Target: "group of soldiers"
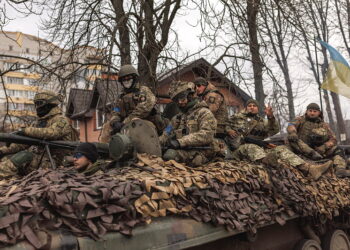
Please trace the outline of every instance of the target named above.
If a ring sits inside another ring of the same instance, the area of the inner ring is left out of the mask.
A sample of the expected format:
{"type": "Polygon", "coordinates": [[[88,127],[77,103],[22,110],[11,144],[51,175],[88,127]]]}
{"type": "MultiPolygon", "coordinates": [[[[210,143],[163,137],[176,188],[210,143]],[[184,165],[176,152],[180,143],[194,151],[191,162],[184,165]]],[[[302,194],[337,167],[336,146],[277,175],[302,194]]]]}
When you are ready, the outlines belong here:
{"type": "MultiPolygon", "coordinates": [[[[307,106],[305,115],[298,117],[288,124],[287,130],[288,134],[286,145],[278,146],[266,143],[263,140],[278,133],[280,129],[271,107],[267,105],[264,110],[266,119],[259,115],[260,108],[258,102],[252,99],[247,101],[242,111],[229,117],[224,95],[212,84],[203,78],[196,78],[194,82],[176,81],[171,84],[169,94],[172,101],[176,104],[180,111],[169,121],[163,118],[156,108],[156,97],[148,87],[141,86],[138,71],[131,65],[123,65],[120,70],[118,80],[124,88],[112,111],[110,119],[104,124],[100,138],[101,142],[108,143],[112,135],[120,132],[124,125],[135,119],[141,119],[150,121],[159,135],[159,140],[162,147],[164,160],[175,160],[193,167],[200,166],[213,160],[219,159],[246,161],[272,165],[287,163],[301,170],[305,176],[316,180],[333,165],[336,176],[341,177],[350,176],[350,171],[346,167],[346,160],[337,146],[337,141],[328,124],[324,122],[322,112],[317,104],[312,103],[307,106]]],[[[48,91],[41,91],[35,95],[34,102],[38,118],[34,124],[15,133],[45,140],[64,140],[71,141],[78,140],[78,135],[59,107],[63,97],[55,93],[48,91]]],[[[6,178],[17,175],[23,176],[40,167],[46,167],[50,166],[50,160],[42,147],[17,144],[11,144],[0,148],[1,161],[0,166],[0,179],[6,178]]],[[[93,143],[83,143],[75,149],[73,157],[76,170],[85,174],[93,174],[100,171],[97,150],[93,143]]],[[[70,153],[62,150],[52,150],[52,156],[57,164],[61,166],[64,156],[70,153]]]]}

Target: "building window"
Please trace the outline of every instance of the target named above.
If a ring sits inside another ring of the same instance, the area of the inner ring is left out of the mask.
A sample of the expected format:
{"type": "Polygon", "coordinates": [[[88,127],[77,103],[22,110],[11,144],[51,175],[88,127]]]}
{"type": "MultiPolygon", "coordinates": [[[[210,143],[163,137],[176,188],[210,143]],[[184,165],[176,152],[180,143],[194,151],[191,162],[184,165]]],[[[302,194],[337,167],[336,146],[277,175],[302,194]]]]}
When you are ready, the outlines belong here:
{"type": "Polygon", "coordinates": [[[239,109],[238,106],[229,106],[228,109],[228,113],[229,117],[237,113],[238,113],[239,109]]]}
{"type": "Polygon", "coordinates": [[[17,84],[22,84],[24,83],[23,78],[11,77],[7,77],[7,81],[8,83],[17,84]]]}
{"type": "Polygon", "coordinates": [[[72,124],[73,128],[74,128],[78,130],[80,129],[79,120],[72,120],[72,124]]]}
{"type": "Polygon", "coordinates": [[[99,98],[96,105],[96,109],[95,113],[96,119],[96,129],[102,129],[103,124],[105,120],[105,116],[103,112],[103,111],[98,109],[99,105],[101,99],[99,98]]]}
{"type": "Polygon", "coordinates": [[[26,53],[29,53],[30,51],[30,49],[28,48],[26,48],[26,53]]]}
{"type": "Polygon", "coordinates": [[[13,50],[13,46],[11,45],[9,45],[9,51],[12,51],[13,50]]]}
{"type": "Polygon", "coordinates": [[[166,106],[166,104],[158,104],[156,105],[159,112],[162,113],[163,113],[166,106]]]}
{"type": "Polygon", "coordinates": [[[105,116],[101,110],[96,109],[96,129],[102,129],[103,124],[105,119],[105,116]]]}

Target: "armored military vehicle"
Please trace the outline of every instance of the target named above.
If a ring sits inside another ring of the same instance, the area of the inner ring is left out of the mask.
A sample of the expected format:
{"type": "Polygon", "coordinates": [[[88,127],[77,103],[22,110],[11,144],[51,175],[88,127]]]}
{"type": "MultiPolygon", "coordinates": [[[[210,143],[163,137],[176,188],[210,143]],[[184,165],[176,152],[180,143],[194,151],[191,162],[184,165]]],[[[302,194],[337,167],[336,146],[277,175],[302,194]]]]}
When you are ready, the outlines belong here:
{"type": "Polygon", "coordinates": [[[0,244],[7,249],[201,249],[350,249],[348,234],[350,226],[349,214],[350,198],[350,182],[347,178],[339,179],[331,172],[315,182],[304,177],[302,173],[282,162],[277,166],[231,161],[216,161],[197,168],[191,168],[175,161],[164,161],[159,157],[161,148],[153,146],[157,136],[151,132],[147,135],[140,132],[151,128],[141,121],[135,121],[124,129],[124,133],[113,137],[110,144],[110,154],[117,162],[118,167],[111,169],[104,174],[86,177],[69,169],[40,169],[19,180],[5,182],[0,185],[0,244]],[[129,160],[131,156],[135,157],[134,161],[129,160]]]}

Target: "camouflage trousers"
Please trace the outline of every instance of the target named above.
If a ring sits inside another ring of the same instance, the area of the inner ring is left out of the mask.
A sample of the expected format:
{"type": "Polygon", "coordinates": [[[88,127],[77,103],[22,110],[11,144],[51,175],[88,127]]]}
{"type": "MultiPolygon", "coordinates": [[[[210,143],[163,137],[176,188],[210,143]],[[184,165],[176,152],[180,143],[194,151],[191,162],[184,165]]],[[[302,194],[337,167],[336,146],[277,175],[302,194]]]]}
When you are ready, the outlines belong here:
{"type": "MultiPolygon", "coordinates": [[[[338,149],[337,149],[336,145],[335,147],[329,149],[322,155],[325,159],[329,159],[333,161],[334,168],[337,169],[346,169],[347,164],[345,159],[340,155],[336,153],[338,149]]],[[[303,154],[304,156],[308,157],[314,149],[312,148],[307,144],[301,140],[299,139],[298,141],[294,143],[290,143],[290,146],[293,151],[297,153],[303,154]]]]}
{"type": "Polygon", "coordinates": [[[249,160],[247,161],[255,162],[261,160],[266,157],[266,153],[264,149],[261,147],[255,144],[242,144],[244,145],[240,145],[232,154],[232,158],[238,161],[243,160],[249,160]]]}
{"type": "Polygon", "coordinates": [[[211,158],[215,156],[215,152],[214,154],[213,151],[205,150],[179,150],[169,149],[164,153],[163,158],[166,160],[174,160],[178,162],[185,163],[191,166],[196,167],[197,167],[208,162],[211,158]]]}
{"type": "Polygon", "coordinates": [[[22,176],[26,175],[35,170],[39,168],[39,165],[44,168],[47,168],[51,166],[50,161],[44,154],[44,156],[37,154],[33,154],[33,158],[31,162],[22,167],[18,168],[10,159],[12,155],[8,155],[8,156],[2,158],[0,162],[0,180],[10,178],[14,176],[22,176]]]}
{"type": "Polygon", "coordinates": [[[278,146],[272,149],[265,149],[257,145],[253,144],[242,144],[238,149],[233,152],[233,158],[236,160],[247,160],[253,162],[259,161],[260,160],[265,159],[264,162],[272,165],[277,166],[279,161],[282,161],[294,167],[300,166],[305,163],[305,161],[285,146],[278,146]]]}
{"type": "Polygon", "coordinates": [[[278,146],[276,147],[268,150],[265,161],[269,164],[273,166],[279,166],[279,162],[283,162],[291,166],[296,167],[297,167],[306,163],[303,159],[294,153],[286,146],[278,146]]]}

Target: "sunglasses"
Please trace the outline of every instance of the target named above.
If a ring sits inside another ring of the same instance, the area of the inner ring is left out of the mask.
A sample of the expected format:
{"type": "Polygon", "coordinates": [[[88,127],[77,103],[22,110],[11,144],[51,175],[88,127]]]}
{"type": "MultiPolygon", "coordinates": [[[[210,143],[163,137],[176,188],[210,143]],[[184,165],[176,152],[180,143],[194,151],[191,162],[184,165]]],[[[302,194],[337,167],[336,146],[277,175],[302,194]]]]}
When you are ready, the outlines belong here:
{"type": "Polygon", "coordinates": [[[84,156],[82,153],[78,152],[74,154],[73,157],[74,158],[78,159],[84,156]]]}

